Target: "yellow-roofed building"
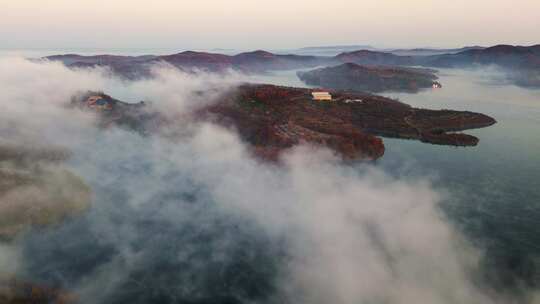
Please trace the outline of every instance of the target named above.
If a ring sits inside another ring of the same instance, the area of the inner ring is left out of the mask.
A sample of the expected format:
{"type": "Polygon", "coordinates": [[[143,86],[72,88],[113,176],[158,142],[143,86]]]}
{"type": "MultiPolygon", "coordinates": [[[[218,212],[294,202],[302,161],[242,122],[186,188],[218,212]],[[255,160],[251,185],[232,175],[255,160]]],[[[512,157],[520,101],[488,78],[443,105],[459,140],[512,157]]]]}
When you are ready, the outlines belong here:
{"type": "Polygon", "coordinates": [[[322,92],[312,92],[313,100],[320,101],[331,101],[332,99],[332,97],[330,93],[328,92],[324,92],[320,91],[322,92]]]}

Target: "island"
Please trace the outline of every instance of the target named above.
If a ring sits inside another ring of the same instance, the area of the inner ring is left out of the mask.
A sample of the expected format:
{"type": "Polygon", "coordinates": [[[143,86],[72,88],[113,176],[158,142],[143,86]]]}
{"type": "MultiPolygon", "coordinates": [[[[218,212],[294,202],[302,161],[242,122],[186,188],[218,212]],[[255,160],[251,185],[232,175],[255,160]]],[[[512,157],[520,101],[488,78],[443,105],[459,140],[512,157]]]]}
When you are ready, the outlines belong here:
{"type": "Polygon", "coordinates": [[[72,105],[99,113],[100,122],[104,127],[115,125],[137,130],[146,135],[171,124],[188,123],[193,120],[200,121],[208,121],[236,130],[242,140],[247,143],[254,155],[264,160],[278,160],[282,152],[301,144],[307,144],[329,148],[345,160],[375,160],[383,156],[385,149],[383,140],[378,136],[416,140],[433,144],[457,146],[476,146],[480,140],[471,135],[456,132],[469,129],[486,127],[496,123],[495,119],[483,114],[465,111],[419,109],[395,100],[370,94],[344,91],[323,92],[331,99],[317,100],[317,89],[296,88],[262,84],[242,84],[218,96],[215,100],[195,110],[183,119],[168,119],[154,110],[151,104],[142,103],[130,104],[115,99],[101,92],[88,92],[75,96],[72,100],[72,105]]]}
{"type": "Polygon", "coordinates": [[[347,63],[337,66],[321,68],[305,72],[297,72],[297,76],[308,85],[340,90],[348,90],[378,93],[388,91],[417,93],[420,89],[433,88],[440,88],[441,84],[435,80],[439,79],[435,74],[435,70],[428,69],[391,66],[373,66],[361,65],[353,63],[347,63]]]}

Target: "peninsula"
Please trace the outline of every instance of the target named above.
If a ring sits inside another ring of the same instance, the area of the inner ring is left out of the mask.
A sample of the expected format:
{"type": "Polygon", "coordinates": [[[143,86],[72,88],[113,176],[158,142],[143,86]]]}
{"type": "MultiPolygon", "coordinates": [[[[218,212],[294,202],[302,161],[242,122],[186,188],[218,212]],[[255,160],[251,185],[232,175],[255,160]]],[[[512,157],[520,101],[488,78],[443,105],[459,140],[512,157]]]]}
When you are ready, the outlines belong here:
{"type": "MultiPolygon", "coordinates": [[[[392,99],[363,93],[352,93],[345,91],[335,91],[327,92],[331,100],[316,100],[316,90],[259,84],[244,84],[222,94],[209,104],[194,111],[189,116],[198,121],[210,121],[236,130],[242,140],[247,143],[255,155],[263,159],[277,160],[282,152],[303,143],[330,148],[346,160],[374,160],[383,156],[385,149],[383,140],[378,136],[418,140],[426,143],[457,146],[476,146],[480,140],[472,135],[455,132],[476,128],[486,127],[496,123],[495,119],[483,114],[463,111],[419,109],[392,99]]],[[[115,124],[147,133],[170,124],[182,124],[181,120],[169,121],[144,103],[130,104],[119,101],[103,93],[89,92],[73,98],[72,103],[83,108],[88,108],[99,113],[103,127],[115,124]]]]}

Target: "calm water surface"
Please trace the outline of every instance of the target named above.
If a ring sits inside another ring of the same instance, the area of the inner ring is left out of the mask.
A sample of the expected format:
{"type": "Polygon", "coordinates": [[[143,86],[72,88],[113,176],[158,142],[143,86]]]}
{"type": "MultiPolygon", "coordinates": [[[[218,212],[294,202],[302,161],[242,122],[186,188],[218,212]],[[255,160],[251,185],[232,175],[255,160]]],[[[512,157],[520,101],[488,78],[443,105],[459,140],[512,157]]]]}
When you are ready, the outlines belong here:
{"type": "Polygon", "coordinates": [[[457,148],[422,144],[403,140],[386,139],[387,153],[380,163],[387,170],[395,173],[413,175],[429,174],[435,177],[435,186],[448,192],[442,206],[450,218],[470,237],[471,241],[487,252],[484,259],[491,272],[501,272],[490,277],[502,286],[526,285],[538,287],[540,281],[540,90],[521,89],[515,86],[494,83],[497,78],[488,71],[441,70],[442,90],[429,90],[416,95],[406,94],[386,94],[418,107],[477,111],[494,117],[499,123],[491,127],[468,132],[480,138],[480,146],[472,148],[457,148]]]}
{"type": "MultiPolygon", "coordinates": [[[[416,141],[385,138],[386,154],[376,164],[389,173],[401,178],[430,178],[435,186],[444,196],[441,207],[445,214],[484,254],[482,261],[487,279],[497,286],[508,288],[517,287],[540,288],[540,90],[526,89],[502,82],[503,77],[491,69],[475,70],[441,69],[438,74],[444,89],[422,91],[418,94],[398,93],[381,94],[420,108],[464,110],[483,113],[494,117],[499,123],[490,127],[466,132],[481,138],[478,147],[454,147],[425,144],[416,141]]],[[[261,79],[271,83],[295,86],[303,85],[295,76],[296,70],[276,73],[261,79]]]]}

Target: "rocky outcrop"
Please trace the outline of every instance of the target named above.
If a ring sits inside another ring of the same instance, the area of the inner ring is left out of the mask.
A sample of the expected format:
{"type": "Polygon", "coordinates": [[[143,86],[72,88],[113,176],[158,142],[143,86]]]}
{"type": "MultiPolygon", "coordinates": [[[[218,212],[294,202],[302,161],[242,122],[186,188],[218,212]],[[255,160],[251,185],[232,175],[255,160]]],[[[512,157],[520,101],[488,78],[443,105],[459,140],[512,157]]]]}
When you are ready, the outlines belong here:
{"type": "Polygon", "coordinates": [[[105,127],[112,124],[140,132],[145,134],[157,130],[163,117],[146,105],[143,101],[136,103],[127,103],[116,99],[102,92],[95,92],[89,91],[87,92],[82,92],[73,96],[71,100],[71,106],[81,109],[94,111],[100,114],[98,122],[101,126],[105,127]]]}

